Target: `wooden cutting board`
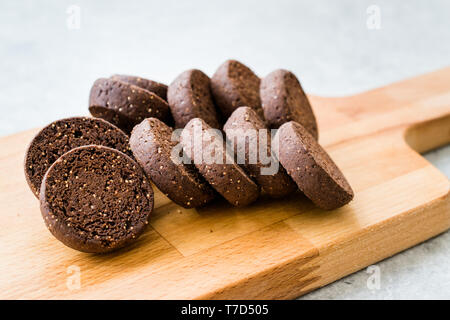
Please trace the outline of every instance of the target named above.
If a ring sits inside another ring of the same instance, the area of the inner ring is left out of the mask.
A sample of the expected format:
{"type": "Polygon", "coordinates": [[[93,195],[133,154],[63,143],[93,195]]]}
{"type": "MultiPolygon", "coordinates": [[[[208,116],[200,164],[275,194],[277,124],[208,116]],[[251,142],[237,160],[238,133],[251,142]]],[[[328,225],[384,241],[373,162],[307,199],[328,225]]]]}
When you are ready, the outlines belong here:
{"type": "Polygon", "coordinates": [[[26,185],[22,165],[25,148],[37,129],[0,138],[0,298],[21,298],[154,299],[178,298],[249,299],[255,298],[282,299],[295,298],[421,242],[450,228],[450,207],[449,180],[417,153],[450,143],[450,68],[438,71],[350,97],[336,98],[310,97],[319,122],[321,142],[345,174],[355,191],[355,200],[339,210],[327,212],[317,209],[301,194],[277,201],[261,199],[248,208],[238,209],[221,202],[199,210],[188,210],[178,207],[157,191],[155,209],[149,228],[133,247],[108,255],[94,255],[81,253],[64,246],[51,235],[44,225],[39,210],[39,204],[26,185]]]}

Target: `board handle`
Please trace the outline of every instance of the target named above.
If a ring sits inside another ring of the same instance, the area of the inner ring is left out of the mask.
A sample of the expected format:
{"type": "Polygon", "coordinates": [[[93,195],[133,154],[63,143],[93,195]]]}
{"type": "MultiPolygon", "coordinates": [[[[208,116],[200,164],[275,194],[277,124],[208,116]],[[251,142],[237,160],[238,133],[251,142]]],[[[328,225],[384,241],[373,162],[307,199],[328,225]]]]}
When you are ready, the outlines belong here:
{"type": "Polygon", "coordinates": [[[413,149],[419,153],[424,153],[439,147],[450,144],[450,114],[443,117],[427,121],[413,125],[407,128],[404,133],[404,138],[407,144],[413,149]]]}
{"type": "Polygon", "coordinates": [[[319,138],[321,143],[326,146],[338,144],[349,140],[392,130],[400,132],[398,136],[407,141],[416,151],[423,152],[450,143],[450,67],[443,69],[351,96],[346,97],[330,98],[318,97],[309,95],[310,100],[318,119],[320,133],[319,138]]]}

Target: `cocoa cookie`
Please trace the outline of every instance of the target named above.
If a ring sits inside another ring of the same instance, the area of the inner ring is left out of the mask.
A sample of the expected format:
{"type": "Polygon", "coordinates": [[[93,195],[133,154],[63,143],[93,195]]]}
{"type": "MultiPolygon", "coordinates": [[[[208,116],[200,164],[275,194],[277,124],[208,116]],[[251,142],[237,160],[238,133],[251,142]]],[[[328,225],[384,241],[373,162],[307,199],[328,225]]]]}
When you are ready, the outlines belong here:
{"type": "Polygon", "coordinates": [[[283,197],[297,190],[297,186],[272,154],[271,147],[271,131],[267,129],[264,123],[258,116],[253,109],[246,107],[238,107],[228,119],[224,127],[228,142],[233,145],[238,156],[237,161],[253,179],[257,182],[264,192],[273,197],[283,197]],[[261,158],[259,149],[265,150],[261,158]]]}
{"type": "Polygon", "coordinates": [[[69,247],[80,251],[94,253],[105,253],[125,246],[135,241],[144,230],[153,209],[153,190],[145,174],[136,162],[122,152],[107,147],[90,145],[76,148],[62,155],[49,169],[44,177],[40,193],[41,212],[47,227],[55,237],[69,247]]]}
{"type": "Polygon", "coordinates": [[[155,117],[163,121],[170,121],[170,112],[168,104],[162,99],[154,93],[131,84],[112,79],[101,78],[96,80],[91,89],[89,101],[89,109],[92,115],[96,117],[103,117],[105,120],[110,121],[128,133],[131,132],[132,128],[146,118],[151,117],[155,117]]]}
{"type": "Polygon", "coordinates": [[[178,205],[187,208],[199,207],[209,202],[214,198],[215,194],[213,190],[198,172],[192,164],[187,164],[174,162],[171,154],[173,149],[178,145],[178,141],[172,141],[172,129],[156,118],[148,118],[134,128],[130,138],[130,143],[134,156],[142,167],[148,176],[159,189],[178,205]]]}
{"type": "Polygon", "coordinates": [[[103,119],[108,122],[115,125],[129,135],[129,134],[134,126],[132,122],[126,117],[112,109],[106,107],[100,106],[90,106],[89,109],[90,113],[97,118],[103,119]]]}
{"type": "Polygon", "coordinates": [[[316,140],[318,140],[318,129],[316,119],[308,99],[295,75],[289,71],[280,69],[272,72],[262,79],[261,84],[260,91],[262,106],[267,123],[270,128],[277,128],[286,122],[295,121],[303,125],[316,140]]]}
{"type": "Polygon", "coordinates": [[[279,153],[278,157],[281,163],[306,196],[312,200],[318,207],[328,210],[339,208],[352,200],[354,195],[353,190],[340,170],[322,147],[317,142],[313,136],[301,125],[293,121],[291,121],[282,125],[279,129],[271,144],[278,144],[279,153]]]}
{"type": "Polygon", "coordinates": [[[210,185],[230,203],[235,206],[244,206],[249,204],[256,200],[259,194],[259,188],[243,170],[234,162],[234,156],[229,151],[219,129],[213,130],[206,122],[199,118],[194,118],[186,125],[181,134],[181,143],[186,154],[194,163],[201,174],[210,185]]]}
{"type": "Polygon", "coordinates": [[[264,120],[264,115],[261,107],[260,92],[259,94],[260,81],[259,77],[253,73],[250,69],[241,63],[235,60],[228,60],[219,67],[211,79],[211,87],[215,103],[220,110],[225,119],[229,117],[234,110],[241,106],[248,106],[255,110],[258,115],[264,120]]]}
{"type": "Polygon", "coordinates": [[[34,194],[38,197],[42,179],[49,167],[62,155],[72,149],[78,147],[85,145],[101,145],[117,149],[131,156],[132,154],[129,144],[129,140],[126,134],[120,129],[108,122],[101,119],[80,117],[75,117],[56,121],[43,128],[34,138],[29,145],[25,155],[25,175],[29,186],[34,194]]]}
{"type": "Polygon", "coordinates": [[[177,77],[170,85],[168,89],[168,100],[172,115],[175,121],[176,128],[183,128],[192,118],[201,118],[209,125],[214,128],[220,128],[220,124],[213,100],[210,88],[210,78],[201,71],[193,69],[184,72],[177,77]]]}
{"type": "Polygon", "coordinates": [[[131,84],[154,93],[167,102],[167,89],[168,89],[167,85],[151,80],[135,76],[125,75],[120,75],[116,74],[116,75],[111,76],[111,79],[117,80],[131,84]]]}

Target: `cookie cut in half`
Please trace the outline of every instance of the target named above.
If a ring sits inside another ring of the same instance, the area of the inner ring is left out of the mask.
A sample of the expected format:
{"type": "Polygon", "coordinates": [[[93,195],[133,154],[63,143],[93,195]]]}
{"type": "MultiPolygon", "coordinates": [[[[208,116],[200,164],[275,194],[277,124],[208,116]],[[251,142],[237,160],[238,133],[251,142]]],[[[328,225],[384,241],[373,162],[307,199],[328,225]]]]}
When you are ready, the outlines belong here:
{"type": "Polygon", "coordinates": [[[86,145],[100,145],[114,148],[131,156],[132,154],[130,149],[128,136],[120,129],[108,122],[98,118],[74,117],[56,121],[43,128],[34,138],[29,145],[25,155],[25,173],[26,179],[30,188],[37,198],[38,198],[42,180],[47,170],[60,156],[74,148],[86,145]]]}
{"type": "Polygon", "coordinates": [[[277,128],[284,123],[291,121],[295,121],[303,125],[314,138],[318,141],[318,129],[316,119],[308,99],[295,75],[289,71],[280,69],[272,72],[262,79],[261,83],[260,92],[264,116],[270,128],[277,128]]]}
{"type": "Polygon", "coordinates": [[[92,115],[96,117],[102,118],[116,125],[127,133],[131,132],[132,128],[146,118],[151,117],[155,117],[165,122],[170,121],[170,111],[167,102],[154,93],[131,84],[113,79],[101,78],[94,82],[90,92],[89,105],[89,110],[92,115]]]}
{"type": "Polygon", "coordinates": [[[153,192],[150,182],[143,171],[136,162],[122,152],[104,146],[83,146],[67,152],[54,162],[44,177],[40,194],[41,212],[47,227],[56,238],[69,247],[83,252],[96,253],[104,253],[121,248],[134,242],[144,231],[153,208],[153,192]]]}
{"type": "Polygon", "coordinates": [[[128,75],[123,75],[115,74],[109,78],[116,80],[128,83],[149,91],[154,93],[167,102],[167,89],[168,89],[167,85],[151,80],[140,77],[128,75]]]}
{"type": "Polygon", "coordinates": [[[202,206],[214,199],[215,195],[214,191],[202,177],[192,164],[185,164],[172,156],[173,150],[175,156],[179,156],[182,150],[180,146],[178,153],[173,149],[177,147],[178,143],[175,139],[172,141],[173,130],[161,121],[155,118],[148,118],[134,128],[130,138],[130,143],[134,156],[154,184],[169,198],[177,204],[186,208],[192,208],[202,206]]]}
{"type": "Polygon", "coordinates": [[[235,60],[228,60],[219,67],[211,79],[211,87],[216,105],[220,110],[226,120],[236,108],[243,106],[247,106],[252,108],[264,120],[264,115],[262,110],[259,90],[260,84],[260,78],[251,70],[243,64],[235,60]]]}
{"type": "Polygon", "coordinates": [[[235,206],[245,206],[255,201],[259,195],[259,187],[243,170],[234,160],[234,155],[230,154],[220,130],[213,130],[206,122],[199,118],[194,118],[186,125],[181,134],[181,142],[184,152],[194,163],[196,167],[208,183],[231,204],[235,206]]]}
{"type": "Polygon", "coordinates": [[[330,210],[338,208],[345,205],[353,199],[354,195],[353,191],[343,174],[324,149],[320,146],[312,135],[301,125],[293,121],[281,125],[271,144],[277,144],[279,160],[292,178],[297,184],[300,190],[318,206],[323,209],[330,210]]]}
{"type": "Polygon", "coordinates": [[[221,127],[212,96],[210,88],[210,78],[200,70],[192,69],[193,70],[188,70],[179,75],[170,85],[168,89],[168,100],[172,115],[175,121],[176,128],[183,128],[192,118],[201,118],[209,125],[214,128],[219,128],[221,127]]]}
{"type": "Polygon", "coordinates": [[[253,109],[246,107],[238,107],[228,119],[224,127],[228,142],[233,145],[236,152],[244,160],[242,165],[238,155],[238,164],[242,166],[245,170],[259,185],[265,193],[272,197],[278,198],[288,195],[297,190],[297,186],[272,154],[271,147],[271,130],[267,129],[264,123],[258,116],[253,109]],[[260,147],[263,152],[260,154],[260,147]]]}

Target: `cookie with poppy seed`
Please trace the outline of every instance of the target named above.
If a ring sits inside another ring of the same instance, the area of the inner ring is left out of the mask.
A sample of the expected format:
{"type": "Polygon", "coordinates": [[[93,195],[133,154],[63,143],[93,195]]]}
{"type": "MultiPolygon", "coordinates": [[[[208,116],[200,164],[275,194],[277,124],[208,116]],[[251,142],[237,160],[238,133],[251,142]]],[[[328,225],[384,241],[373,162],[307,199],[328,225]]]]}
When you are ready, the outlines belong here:
{"type": "Polygon", "coordinates": [[[240,107],[232,113],[223,127],[229,143],[233,145],[238,155],[238,164],[242,166],[245,170],[259,185],[265,193],[272,197],[277,198],[289,195],[297,190],[297,186],[272,154],[271,147],[271,130],[267,129],[264,123],[258,116],[253,109],[246,107],[240,107]],[[265,151],[261,156],[260,149],[265,151]]]}
{"type": "Polygon", "coordinates": [[[83,252],[94,253],[106,253],[124,247],[134,242],[144,231],[153,208],[154,198],[151,184],[143,171],[136,162],[122,152],[107,147],[90,145],[73,149],[63,155],[53,163],[45,175],[41,187],[40,196],[41,212],[47,227],[56,238],[69,247],[83,252]]]}
{"type": "Polygon", "coordinates": [[[264,111],[264,116],[269,127],[276,129],[284,123],[291,121],[295,121],[303,125],[316,140],[318,140],[318,128],[315,116],[308,99],[302,88],[300,83],[294,74],[289,71],[280,69],[272,72],[262,79],[260,89],[260,94],[262,103],[262,107],[264,111]]]}
{"type": "Polygon", "coordinates": [[[179,143],[175,140],[172,141],[173,130],[161,121],[155,118],[148,118],[134,128],[130,138],[130,143],[134,156],[153,183],[169,198],[177,204],[186,208],[192,208],[202,206],[214,199],[215,195],[214,191],[202,177],[192,164],[185,164],[181,162],[177,162],[172,156],[172,152],[179,143]]]}
{"type": "Polygon", "coordinates": [[[120,129],[103,119],[83,117],[74,117],[59,120],[52,123],[41,130],[32,140],[25,154],[25,175],[29,186],[33,193],[38,197],[42,179],[48,169],[60,156],[74,148],[86,145],[101,145],[113,148],[132,156],[128,136],[120,129]]]}
{"type": "Polygon", "coordinates": [[[118,74],[111,76],[111,79],[117,80],[131,84],[147,90],[154,93],[167,102],[167,92],[168,86],[164,84],[151,80],[140,77],[128,75],[121,75],[118,74]]]}
{"type": "Polygon", "coordinates": [[[293,121],[291,121],[282,125],[278,130],[272,143],[277,145],[275,149],[278,148],[278,159],[298,186],[300,190],[320,208],[330,210],[343,206],[352,200],[354,196],[353,190],[340,170],[324,149],[320,146],[312,135],[301,125],[293,121]]]}
{"type": "Polygon", "coordinates": [[[188,70],[179,75],[169,86],[167,95],[170,108],[177,128],[183,128],[192,118],[201,118],[209,125],[214,128],[219,128],[221,127],[212,96],[210,88],[210,78],[200,70],[192,69],[193,70],[188,70]]]}
{"type": "Polygon", "coordinates": [[[181,142],[184,152],[193,162],[200,173],[210,185],[230,203],[235,206],[245,206],[255,201],[259,195],[259,187],[243,170],[234,160],[234,155],[230,153],[223,138],[220,130],[211,128],[206,122],[199,118],[194,118],[188,122],[181,134],[181,142]]]}
{"type": "Polygon", "coordinates": [[[119,127],[127,133],[131,132],[132,128],[146,118],[151,117],[155,117],[165,122],[170,120],[170,111],[167,102],[154,93],[131,84],[112,79],[100,78],[94,82],[90,92],[89,105],[89,110],[94,117],[102,117],[106,120],[111,122],[119,127]]]}
{"type": "Polygon", "coordinates": [[[262,110],[259,90],[260,84],[260,78],[251,70],[243,64],[235,60],[226,60],[217,70],[211,79],[211,88],[216,105],[220,110],[226,120],[231,115],[234,110],[241,106],[248,106],[255,110],[258,115],[264,120],[264,115],[262,110]]]}
{"type": "Polygon", "coordinates": [[[126,117],[110,108],[101,106],[91,106],[89,109],[90,113],[96,117],[104,120],[122,129],[128,136],[134,126],[132,122],[126,117]]]}

